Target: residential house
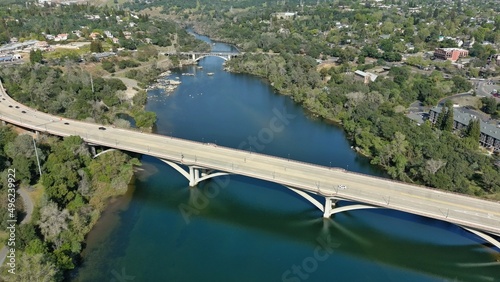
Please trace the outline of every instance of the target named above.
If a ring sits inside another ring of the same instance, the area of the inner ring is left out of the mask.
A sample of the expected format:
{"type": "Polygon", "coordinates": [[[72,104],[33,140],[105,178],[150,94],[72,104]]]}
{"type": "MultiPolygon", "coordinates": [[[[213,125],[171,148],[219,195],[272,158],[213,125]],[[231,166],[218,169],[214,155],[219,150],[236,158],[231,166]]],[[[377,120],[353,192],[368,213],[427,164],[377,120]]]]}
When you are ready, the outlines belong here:
{"type": "Polygon", "coordinates": [[[452,48],[436,48],[434,52],[434,57],[439,59],[446,60],[450,60],[454,62],[460,58],[469,56],[469,51],[464,49],[452,48]]]}
{"type": "Polygon", "coordinates": [[[67,40],[68,34],[66,33],[62,34],[59,34],[56,36],[55,37],[53,40],[57,42],[62,41],[63,41],[67,40]]]}
{"type": "Polygon", "coordinates": [[[278,12],[274,14],[275,17],[279,19],[293,19],[293,17],[298,13],[294,12],[278,12]]]}
{"type": "MultiPolygon", "coordinates": [[[[480,119],[477,114],[473,112],[466,109],[459,109],[453,108],[453,115],[454,119],[453,128],[455,130],[462,130],[466,129],[471,120],[479,120],[480,124],[480,134],[479,141],[480,145],[486,148],[491,149],[495,151],[500,151],[500,128],[497,128],[495,125],[489,124],[480,119]]],[[[429,112],[429,121],[433,124],[435,124],[439,116],[442,112],[442,107],[433,107],[429,112]]]]}
{"type": "Polygon", "coordinates": [[[104,31],[104,35],[105,34],[107,38],[113,38],[114,37],[109,30],[105,30],[107,31],[104,31]]]}
{"type": "Polygon", "coordinates": [[[376,74],[368,72],[365,72],[360,70],[356,70],[354,73],[359,77],[361,77],[364,81],[365,84],[367,84],[376,80],[378,76],[376,74]]]}

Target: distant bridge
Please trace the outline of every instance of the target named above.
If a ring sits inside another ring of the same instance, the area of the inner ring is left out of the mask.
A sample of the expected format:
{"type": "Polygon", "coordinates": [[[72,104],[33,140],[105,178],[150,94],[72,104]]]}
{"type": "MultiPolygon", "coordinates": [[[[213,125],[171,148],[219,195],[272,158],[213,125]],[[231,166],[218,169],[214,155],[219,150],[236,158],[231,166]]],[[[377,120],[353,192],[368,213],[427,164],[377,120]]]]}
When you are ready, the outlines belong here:
{"type": "Polygon", "coordinates": [[[232,52],[168,52],[163,54],[170,56],[172,55],[187,56],[192,60],[196,62],[197,61],[206,57],[218,57],[223,59],[227,61],[234,57],[242,55],[242,53],[232,52]]]}
{"type": "MultiPolygon", "coordinates": [[[[142,133],[137,131],[103,126],[97,124],[67,119],[39,112],[17,102],[7,95],[0,82],[0,120],[12,124],[35,131],[61,136],[79,135],[87,144],[104,146],[108,148],[122,150],[156,157],[172,167],[184,176],[192,187],[209,178],[230,174],[237,174],[280,184],[297,193],[319,209],[326,219],[336,213],[350,210],[372,208],[386,208],[410,213],[448,222],[461,226],[484,239],[500,249],[500,243],[486,233],[500,236],[500,202],[486,200],[464,195],[442,191],[421,186],[347,171],[339,168],[332,168],[235,149],[155,134],[142,133]],[[335,205],[338,200],[344,200],[361,203],[340,208],[335,205]],[[319,202],[313,195],[324,199],[319,202]]],[[[287,122],[286,115],[278,112],[274,118],[274,126],[280,127],[287,122]]]]}

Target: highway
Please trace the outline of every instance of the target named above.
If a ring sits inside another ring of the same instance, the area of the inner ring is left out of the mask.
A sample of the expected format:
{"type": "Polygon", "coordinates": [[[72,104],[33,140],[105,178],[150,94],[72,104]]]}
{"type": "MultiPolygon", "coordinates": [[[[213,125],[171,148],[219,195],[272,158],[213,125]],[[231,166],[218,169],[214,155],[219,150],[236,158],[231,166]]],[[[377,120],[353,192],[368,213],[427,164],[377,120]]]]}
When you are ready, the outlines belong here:
{"type": "Polygon", "coordinates": [[[167,160],[256,178],[281,184],[308,192],[325,196],[330,196],[424,216],[449,222],[494,234],[500,234],[500,202],[496,202],[395,181],[346,171],[342,169],[325,167],[261,154],[165,136],[118,128],[62,118],[35,111],[13,100],[4,92],[0,84],[0,119],[9,123],[41,132],[62,136],[78,135],[89,143],[152,156],[167,160]],[[345,185],[347,189],[339,189],[338,185],[345,185]]]}

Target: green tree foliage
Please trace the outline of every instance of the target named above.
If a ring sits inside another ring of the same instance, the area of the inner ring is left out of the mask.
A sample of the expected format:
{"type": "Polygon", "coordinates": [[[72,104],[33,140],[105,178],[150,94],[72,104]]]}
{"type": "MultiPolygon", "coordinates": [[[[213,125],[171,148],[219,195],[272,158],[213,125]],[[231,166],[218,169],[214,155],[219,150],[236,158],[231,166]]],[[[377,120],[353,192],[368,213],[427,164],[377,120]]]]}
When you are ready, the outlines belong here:
{"type": "MultiPolygon", "coordinates": [[[[16,169],[16,175],[18,179],[22,179],[22,181],[26,183],[30,183],[33,175],[37,171],[36,166],[36,156],[35,149],[32,136],[27,135],[20,135],[15,138],[13,142],[10,142],[5,145],[5,152],[8,157],[13,160],[13,164],[16,169]]],[[[40,159],[43,160],[45,159],[43,152],[37,148],[38,154],[40,159]]]]}
{"type": "Polygon", "coordinates": [[[470,121],[467,127],[466,133],[467,137],[468,137],[472,140],[477,144],[478,141],[480,136],[480,121],[475,119],[474,119],[470,121]]]}
{"type": "MultiPolygon", "coordinates": [[[[73,269],[78,261],[85,235],[89,232],[108,198],[125,192],[133,173],[133,166],[141,164],[136,160],[121,152],[114,152],[103,155],[96,159],[91,159],[89,151],[80,137],[70,136],[61,141],[56,138],[49,138],[43,137],[39,140],[40,156],[48,155],[47,160],[42,163],[44,172],[41,183],[45,186],[45,195],[32,217],[33,222],[21,225],[16,230],[16,244],[18,263],[16,269],[23,272],[16,275],[16,281],[29,281],[45,279],[49,281],[61,281],[63,271],[73,269]],[[29,258],[37,258],[33,260],[23,261],[29,258]],[[30,263],[30,269],[24,263],[30,263]],[[40,270],[44,275],[40,276],[40,270]]],[[[0,127],[0,135],[7,137],[0,140],[4,145],[5,150],[0,150],[8,162],[16,163],[16,159],[31,157],[34,151],[33,147],[29,147],[26,141],[32,141],[31,137],[24,135],[17,136],[4,127],[0,127]],[[15,146],[20,146],[18,151],[11,150],[15,146]]],[[[6,218],[8,208],[1,208],[5,201],[0,201],[0,218],[6,218]]],[[[4,181],[0,181],[0,196],[7,198],[5,194],[6,188],[4,181]]],[[[5,169],[0,174],[2,180],[7,179],[5,169]]],[[[11,277],[11,275],[1,277],[11,277]]]]}
{"type": "Polygon", "coordinates": [[[494,97],[484,97],[481,99],[482,105],[482,111],[489,114],[493,114],[496,112],[497,108],[497,103],[494,97]]]}
{"type": "Polygon", "coordinates": [[[446,108],[446,113],[444,119],[443,130],[445,130],[451,132],[453,131],[454,117],[454,111],[452,106],[446,108]]]}
{"type": "Polygon", "coordinates": [[[114,73],[115,71],[115,63],[110,60],[103,60],[101,65],[103,69],[110,73],[114,73]]]}
{"type": "Polygon", "coordinates": [[[131,60],[121,60],[118,62],[118,66],[120,69],[131,68],[139,66],[140,64],[135,61],[131,60]]]}
{"type": "Polygon", "coordinates": [[[454,84],[454,87],[452,91],[456,93],[466,92],[472,89],[472,85],[468,80],[461,76],[455,75],[457,76],[453,76],[452,80],[454,84]]]}
{"type": "Polygon", "coordinates": [[[134,114],[134,118],[136,123],[136,126],[140,128],[151,128],[154,124],[156,122],[157,116],[156,118],[156,113],[152,112],[142,112],[134,114]]]}
{"type": "Polygon", "coordinates": [[[40,63],[42,63],[43,57],[42,51],[38,49],[39,50],[31,50],[30,53],[30,60],[31,64],[40,63]]]}
{"type": "Polygon", "coordinates": [[[102,53],[103,51],[103,49],[102,42],[98,40],[93,40],[90,45],[90,51],[94,53],[102,53]]]}
{"type": "Polygon", "coordinates": [[[60,281],[62,278],[62,276],[56,265],[52,262],[48,255],[44,254],[36,254],[32,255],[28,254],[21,254],[17,261],[16,268],[16,275],[8,274],[2,275],[6,282],[7,281],[19,282],[20,281],[34,281],[45,282],[60,281]]]}

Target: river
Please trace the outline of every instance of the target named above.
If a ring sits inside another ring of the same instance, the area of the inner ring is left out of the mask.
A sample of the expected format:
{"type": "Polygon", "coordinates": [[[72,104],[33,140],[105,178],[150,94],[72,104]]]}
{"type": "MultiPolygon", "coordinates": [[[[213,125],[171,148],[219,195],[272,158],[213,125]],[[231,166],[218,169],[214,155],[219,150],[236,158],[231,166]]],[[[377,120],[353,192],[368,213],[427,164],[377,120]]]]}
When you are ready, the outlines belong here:
{"type": "MultiPolygon", "coordinates": [[[[82,265],[73,280],[80,281],[455,281],[500,281],[500,265],[493,250],[483,245],[482,241],[452,224],[390,210],[361,210],[337,214],[330,219],[323,219],[321,212],[308,202],[280,185],[236,175],[227,176],[202,183],[196,188],[188,188],[188,181],[173,169],[155,158],[144,156],[142,170],[138,171],[129,193],[111,205],[89,235],[82,265]]],[[[157,113],[158,119],[155,129],[156,133],[230,147],[255,150],[262,153],[380,176],[384,174],[351,149],[342,129],[310,116],[287,97],[279,95],[264,81],[253,76],[224,72],[222,58],[206,57],[198,63],[202,68],[190,66],[174,71],[170,78],[178,77],[182,84],[169,96],[161,90],[149,91],[147,109],[157,113]],[[289,118],[281,130],[270,130],[270,121],[278,115],[285,115],[289,118]],[[194,73],[183,77],[182,73],[194,73]]],[[[212,45],[214,51],[234,51],[231,46],[221,43],[212,43],[208,37],[196,36],[212,45]]]]}

